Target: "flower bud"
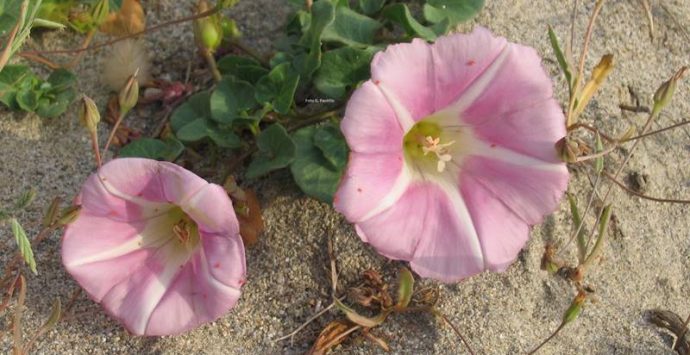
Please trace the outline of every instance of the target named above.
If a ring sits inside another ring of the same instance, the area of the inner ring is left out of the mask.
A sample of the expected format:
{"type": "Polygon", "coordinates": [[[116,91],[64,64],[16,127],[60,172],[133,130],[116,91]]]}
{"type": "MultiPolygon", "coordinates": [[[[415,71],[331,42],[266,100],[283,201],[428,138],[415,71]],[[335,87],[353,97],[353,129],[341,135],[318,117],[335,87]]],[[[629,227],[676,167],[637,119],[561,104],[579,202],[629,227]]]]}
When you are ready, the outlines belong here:
{"type": "Polygon", "coordinates": [[[229,8],[234,6],[235,4],[239,2],[239,0],[221,0],[218,2],[218,6],[223,9],[229,8]]]}
{"type": "Polygon", "coordinates": [[[58,225],[63,226],[70,224],[76,220],[79,215],[81,208],[81,206],[72,206],[63,211],[63,213],[61,217],[57,220],[58,225]]]}
{"type": "Polygon", "coordinates": [[[93,23],[96,28],[100,26],[104,21],[110,12],[109,7],[109,0],[99,0],[93,7],[91,13],[93,23]]]}
{"type": "Polygon", "coordinates": [[[573,321],[578,317],[582,310],[582,307],[586,299],[586,295],[583,291],[579,291],[577,296],[573,300],[570,306],[564,315],[563,320],[563,325],[569,323],[573,321]]]}
{"type": "Polygon", "coordinates": [[[232,40],[236,40],[241,38],[242,34],[238,27],[236,23],[233,19],[223,18],[221,21],[221,25],[223,33],[223,36],[228,38],[232,40]]]}
{"type": "Polygon", "coordinates": [[[662,84],[657,90],[653,97],[654,103],[654,107],[653,111],[658,112],[670,103],[671,99],[673,95],[678,82],[682,77],[688,68],[686,67],[682,67],[667,81],[662,84]]]}
{"type": "Polygon", "coordinates": [[[555,145],[559,158],[563,161],[567,163],[571,163],[577,161],[577,143],[572,142],[566,137],[561,138],[555,145]]]}
{"type": "Polygon", "coordinates": [[[96,105],[94,101],[89,97],[84,95],[82,98],[82,104],[79,113],[79,118],[82,125],[91,133],[97,132],[97,126],[100,121],[100,114],[96,105]]]}
{"type": "Polygon", "coordinates": [[[138,73],[138,69],[131,75],[125,85],[120,91],[118,97],[121,114],[124,115],[137,104],[138,100],[139,92],[139,86],[137,78],[138,73]]]}
{"type": "MultiPolygon", "coordinates": [[[[195,20],[194,25],[194,29],[195,39],[199,47],[212,53],[221,43],[223,37],[223,33],[218,14],[213,15],[195,20]]],[[[208,11],[210,7],[206,0],[199,0],[197,7],[197,15],[208,11]]]]}

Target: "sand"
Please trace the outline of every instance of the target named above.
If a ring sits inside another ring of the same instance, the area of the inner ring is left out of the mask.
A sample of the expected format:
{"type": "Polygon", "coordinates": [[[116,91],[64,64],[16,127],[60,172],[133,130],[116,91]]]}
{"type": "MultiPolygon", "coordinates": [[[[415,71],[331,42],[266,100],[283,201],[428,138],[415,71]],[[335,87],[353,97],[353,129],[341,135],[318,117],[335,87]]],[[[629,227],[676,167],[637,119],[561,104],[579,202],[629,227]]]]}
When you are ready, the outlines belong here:
{"type": "MultiPolygon", "coordinates": [[[[341,287],[354,286],[361,272],[374,267],[392,280],[401,263],[388,261],[360,241],[349,224],[327,205],[301,195],[287,172],[278,172],[250,185],[259,191],[267,230],[257,246],[247,251],[248,280],[238,305],[222,319],[180,336],[155,338],[132,337],[102,312],[100,307],[82,294],[73,308],[76,316],[58,325],[36,344],[37,353],[142,354],[154,353],[177,354],[243,354],[304,353],[323,326],[340,315],[332,311],[307,327],[291,341],[274,342],[280,335],[288,333],[330,302],[327,238],[334,237],[341,287]]],[[[613,197],[615,222],[602,262],[589,273],[586,283],[594,289],[595,303],[587,303],[581,317],[541,350],[543,354],[671,354],[672,336],[647,323],[644,311],[655,308],[670,309],[685,318],[690,312],[690,207],[646,201],[617,190],[613,197]]],[[[441,293],[440,310],[453,320],[479,354],[525,353],[554,331],[575,293],[572,285],[539,269],[540,261],[547,240],[564,240],[572,228],[565,201],[557,212],[532,230],[532,237],[516,262],[504,273],[483,273],[451,286],[428,281],[418,283],[439,288],[441,293]]],[[[683,64],[689,64],[690,43],[680,28],[690,29],[690,8],[684,0],[652,1],[656,39],[650,40],[644,11],[638,1],[609,0],[595,30],[587,65],[590,69],[602,54],[613,53],[617,67],[581,119],[606,131],[620,135],[630,124],[642,128],[646,115],[620,111],[619,103],[631,103],[629,88],[636,92],[642,104],[649,107],[655,88],[683,64]],[[671,11],[676,21],[663,9],[661,3],[671,11]]],[[[93,168],[88,138],[77,122],[74,107],[62,117],[50,120],[0,111],[0,203],[6,205],[22,190],[33,186],[40,191],[36,202],[21,218],[30,233],[35,233],[42,209],[55,195],[70,201],[93,168]]],[[[547,39],[547,25],[551,25],[563,41],[569,36],[571,2],[547,0],[492,0],[475,20],[461,27],[464,31],[479,24],[510,40],[535,47],[545,59],[544,64],[554,79],[558,98],[563,102],[567,94],[547,39]]],[[[622,174],[644,176],[646,195],[690,199],[690,135],[685,128],[646,138],[622,174]]],[[[393,317],[373,333],[387,340],[394,354],[442,354],[467,352],[450,330],[425,314],[393,317]]],[[[33,330],[48,316],[53,298],[67,299],[77,286],[60,265],[58,232],[37,248],[38,275],[29,277],[25,317],[26,329],[33,330]]],[[[287,17],[287,6],[279,0],[243,1],[233,12],[250,45],[265,51],[287,17]]],[[[180,25],[146,37],[154,58],[155,74],[181,80],[188,61],[196,61],[188,25],[180,25]]],[[[79,67],[80,89],[104,105],[108,92],[98,81],[100,52],[85,59],[79,67]]],[[[672,104],[653,125],[658,129],[688,118],[690,110],[690,80],[686,80],[678,89],[672,104]]],[[[184,15],[189,7],[165,3],[148,6],[150,23],[184,15]]],[[[70,33],[45,35],[36,45],[50,47],[75,47],[78,41],[70,33]]],[[[340,354],[381,353],[380,349],[359,338],[335,349],[340,354]]],[[[585,170],[573,169],[569,190],[585,199],[590,190],[585,170]]],[[[588,4],[578,9],[576,39],[580,42],[593,1],[582,1],[588,4]]],[[[156,125],[147,109],[127,119],[130,124],[146,129],[156,125]]],[[[0,259],[5,264],[14,248],[8,226],[0,229],[1,240],[9,240],[0,259]]],[[[606,157],[607,169],[612,169],[623,160],[622,151],[606,157]]],[[[3,332],[0,347],[9,353],[12,340],[3,332]]],[[[7,313],[0,315],[2,330],[9,326],[10,318],[7,313]]]]}

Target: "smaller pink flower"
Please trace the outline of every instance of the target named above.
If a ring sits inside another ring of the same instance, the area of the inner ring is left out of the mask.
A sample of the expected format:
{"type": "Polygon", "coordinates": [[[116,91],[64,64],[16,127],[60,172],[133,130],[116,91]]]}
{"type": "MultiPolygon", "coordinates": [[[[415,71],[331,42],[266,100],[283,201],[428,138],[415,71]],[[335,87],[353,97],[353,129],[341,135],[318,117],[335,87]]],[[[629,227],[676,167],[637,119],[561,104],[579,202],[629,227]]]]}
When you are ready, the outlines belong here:
{"type": "Polygon", "coordinates": [[[82,207],[78,218],[66,228],[62,244],[62,260],[67,270],[95,301],[100,303],[110,315],[117,319],[131,332],[138,335],[169,335],[183,332],[219,318],[235,305],[239,298],[246,272],[244,249],[232,203],[221,186],[209,183],[192,173],[174,164],[146,159],[124,158],[114,160],[106,164],[88,178],[76,200],[82,207]]]}
{"type": "Polygon", "coordinates": [[[419,275],[447,282],[454,282],[485,270],[503,271],[513,262],[529,237],[529,226],[540,222],[557,207],[567,185],[568,171],[557,155],[553,145],[565,135],[564,116],[552,93],[552,82],[542,67],[540,58],[534,49],[509,42],[478,27],[470,34],[457,34],[441,37],[432,45],[416,38],[410,43],[392,45],[375,56],[371,65],[372,78],[355,91],[348,103],[341,128],[351,149],[347,170],[335,197],[335,208],[354,224],[360,238],[389,258],[409,261],[412,267],[419,275]]]}

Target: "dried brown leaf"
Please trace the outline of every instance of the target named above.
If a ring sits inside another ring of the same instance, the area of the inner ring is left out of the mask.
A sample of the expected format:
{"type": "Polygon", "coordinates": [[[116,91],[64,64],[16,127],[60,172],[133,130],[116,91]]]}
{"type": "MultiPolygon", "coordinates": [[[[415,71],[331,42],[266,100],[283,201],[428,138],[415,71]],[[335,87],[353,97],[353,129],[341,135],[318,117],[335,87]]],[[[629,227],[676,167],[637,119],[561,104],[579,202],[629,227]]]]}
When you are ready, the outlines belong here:
{"type": "Polygon", "coordinates": [[[349,322],[342,320],[337,320],[331,322],[324,328],[315,342],[312,348],[308,351],[307,355],[320,355],[325,354],[332,348],[338,345],[344,341],[349,333],[351,333],[353,328],[357,327],[357,326],[349,322]]]}
{"type": "Polygon", "coordinates": [[[145,14],[139,0],[123,0],[120,11],[116,13],[110,13],[99,29],[101,32],[115,36],[124,36],[134,34],[145,30],[145,14]]]}

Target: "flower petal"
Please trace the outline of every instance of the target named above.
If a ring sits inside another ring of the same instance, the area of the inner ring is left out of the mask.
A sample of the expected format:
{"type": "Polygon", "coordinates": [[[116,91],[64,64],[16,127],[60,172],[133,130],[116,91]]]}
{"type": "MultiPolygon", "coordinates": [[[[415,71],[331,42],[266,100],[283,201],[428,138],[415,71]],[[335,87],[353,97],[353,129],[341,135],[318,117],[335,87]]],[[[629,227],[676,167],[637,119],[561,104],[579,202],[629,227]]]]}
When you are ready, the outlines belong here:
{"type": "Polygon", "coordinates": [[[440,110],[459,99],[467,88],[480,76],[484,74],[489,67],[496,59],[507,44],[506,38],[496,37],[489,31],[482,27],[476,27],[471,34],[455,34],[441,37],[431,46],[433,53],[434,81],[434,110],[440,110]]]}
{"type": "Polygon", "coordinates": [[[552,96],[552,83],[542,66],[538,55],[534,49],[516,44],[509,44],[505,58],[493,76],[473,102],[469,103],[466,109],[459,114],[463,122],[471,126],[477,139],[549,162],[559,162],[554,145],[556,141],[565,136],[565,119],[562,111],[556,100],[552,96]]]}
{"type": "Polygon", "coordinates": [[[341,129],[345,136],[348,144],[353,151],[364,153],[400,152],[402,148],[403,130],[394,112],[379,89],[371,81],[367,81],[355,91],[348,102],[344,117],[341,123],[341,129]]]}
{"type": "Polygon", "coordinates": [[[426,182],[411,185],[395,205],[378,215],[357,224],[357,232],[363,240],[376,248],[378,252],[390,258],[396,259],[409,260],[412,267],[420,276],[431,277],[447,282],[452,282],[482,271],[483,265],[480,245],[465,206],[456,189],[441,186],[435,183],[426,182]]]}
{"type": "Polygon", "coordinates": [[[484,260],[485,268],[492,271],[504,271],[515,259],[529,238],[529,227],[524,221],[508,208],[474,178],[466,174],[460,182],[461,191],[468,208],[481,243],[484,260]]]}
{"type": "Polygon", "coordinates": [[[220,317],[237,302],[246,272],[244,249],[239,233],[239,226],[231,202],[222,187],[212,184],[173,164],[143,159],[117,159],[105,165],[88,179],[78,199],[83,208],[77,219],[66,228],[62,244],[63,262],[67,270],[94,300],[102,304],[106,311],[133,333],[142,335],[165,335],[179,333],[220,317]],[[200,234],[198,244],[185,243],[175,235],[173,228],[184,216],[183,211],[196,222],[200,234]]]}
{"type": "MultiPolygon", "coordinates": [[[[129,201],[142,203],[146,201],[153,202],[172,202],[178,204],[206,185],[206,181],[176,164],[140,158],[119,158],[111,161],[101,167],[97,173],[106,190],[113,195],[129,201]]],[[[81,200],[93,200],[83,195],[81,200]]]]}
{"type": "Polygon", "coordinates": [[[180,205],[184,212],[192,218],[197,223],[199,230],[208,233],[226,235],[239,235],[239,225],[232,203],[223,187],[215,184],[208,184],[199,190],[180,205]]]}
{"type": "Polygon", "coordinates": [[[97,298],[102,298],[101,288],[109,282],[104,280],[99,281],[99,273],[89,272],[92,263],[111,261],[144,248],[159,248],[170,239],[172,231],[171,226],[173,222],[165,215],[145,221],[133,222],[124,222],[100,216],[95,216],[82,212],[75,222],[66,227],[61,250],[63,262],[67,269],[81,283],[82,279],[90,277],[96,279],[91,287],[91,281],[83,280],[87,284],[82,286],[97,298]],[[79,276],[84,272],[84,277],[79,276]]]}
{"type": "Polygon", "coordinates": [[[125,199],[117,195],[112,194],[101,181],[98,175],[94,173],[87,180],[82,187],[80,194],[77,199],[77,203],[81,205],[81,213],[105,217],[119,221],[129,221],[134,222],[148,219],[162,214],[168,211],[173,206],[167,203],[151,202],[140,199],[125,199]]]}
{"type": "Polygon", "coordinates": [[[397,44],[388,46],[385,51],[377,53],[371,63],[371,73],[372,81],[378,86],[397,115],[404,130],[408,129],[413,123],[408,120],[417,121],[430,114],[434,111],[434,91],[429,89],[434,87],[434,69],[430,45],[419,39],[415,39],[410,43],[397,44]],[[401,106],[398,110],[396,106],[401,106]]]}
{"type": "Polygon", "coordinates": [[[468,174],[489,191],[529,225],[540,223],[545,215],[552,212],[557,206],[567,186],[568,172],[565,164],[551,164],[539,166],[530,166],[518,160],[512,162],[484,157],[473,156],[466,159],[462,168],[463,174],[468,174]]]}
{"type": "Polygon", "coordinates": [[[334,198],[334,208],[344,214],[350,222],[356,223],[377,209],[384,209],[388,207],[398,199],[402,191],[395,191],[406,188],[409,178],[404,168],[404,159],[402,153],[392,154],[363,154],[351,151],[349,158],[348,166],[334,198]],[[396,185],[401,186],[396,189],[396,185]]]}
{"type": "Polygon", "coordinates": [[[220,317],[236,304],[240,296],[240,288],[245,281],[244,249],[239,235],[225,236],[202,234],[203,247],[179,272],[152,313],[148,322],[146,333],[150,335],[165,335],[179,333],[196,327],[204,323],[215,320],[220,317]]]}

